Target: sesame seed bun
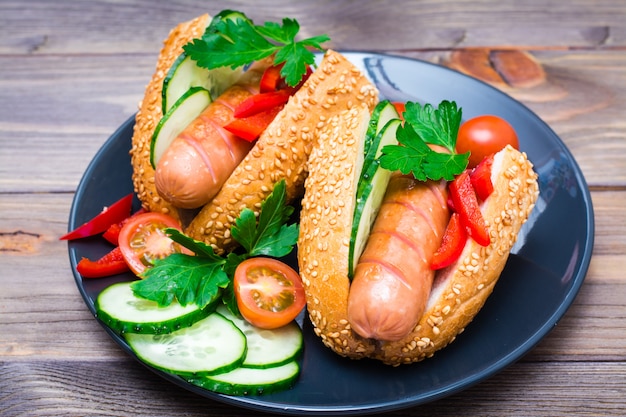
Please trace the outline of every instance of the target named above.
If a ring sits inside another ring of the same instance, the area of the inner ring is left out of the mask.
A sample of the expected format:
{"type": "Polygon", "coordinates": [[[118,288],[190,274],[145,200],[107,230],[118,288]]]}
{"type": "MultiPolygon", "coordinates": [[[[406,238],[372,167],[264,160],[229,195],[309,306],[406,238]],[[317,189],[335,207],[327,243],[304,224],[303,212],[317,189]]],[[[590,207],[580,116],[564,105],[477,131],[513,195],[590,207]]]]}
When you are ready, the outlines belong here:
{"type": "Polygon", "coordinates": [[[183,51],[182,47],[193,39],[202,36],[211,19],[207,13],[189,21],[181,23],[171,30],[168,36],[165,40],[157,61],[156,69],[146,88],[144,96],[135,119],[135,124],[130,153],[133,170],[132,179],[135,192],[145,209],[154,212],[160,212],[179,219],[178,211],[161,197],[157,192],[154,180],[155,171],[150,162],[150,150],[151,138],[162,115],[162,95],[163,81],[169,69],[183,51]]]}
{"type": "Polygon", "coordinates": [[[485,248],[470,239],[457,262],[437,273],[425,312],[412,332],[402,340],[395,342],[386,342],[362,338],[352,330],[347,318],[347,306],[350,283],[348,277],[348,252],[357,179],[353,174],[358,149],[351,137],[348,126],[359,126],[352,132],[359,132],[363,114],[335,115],[336,121],[327,125],[320,138],[329,136],[343,138],[332,143],[321,140],[313,150],[309,162],[309,176],[306,180],[298,245],[299,267],[306,291],[308,312],[316,333],[325,345],[340,355],[354,359],[372,358],[394,366],[421,361],[452,342],[474,318],[492,291],[502,271],[522,224],[527,220],[538,195],[537,176],[526,156],[509,146],[495,156],[492,171],[493,193],[482,205],[481,209],[490,231],[491,243],[485,248]]]}

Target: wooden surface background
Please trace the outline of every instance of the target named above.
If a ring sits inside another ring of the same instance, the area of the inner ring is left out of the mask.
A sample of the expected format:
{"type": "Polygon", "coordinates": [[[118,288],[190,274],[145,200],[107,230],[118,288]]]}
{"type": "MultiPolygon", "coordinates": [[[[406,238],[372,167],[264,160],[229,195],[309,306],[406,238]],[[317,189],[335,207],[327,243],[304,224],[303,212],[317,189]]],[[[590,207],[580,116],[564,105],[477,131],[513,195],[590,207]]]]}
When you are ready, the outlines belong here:
{"type": "Polygon", "coordinates": [[[12,1],[0,1],[0,416],[209,416],[213,415],[248,416],[256,413],[204,399],[160,379],[128,357],[95,322],[77,290],[69,265],[66,243],[57,240],[65,231],[75,188],[92,157],[115,129],[134,113],[153,70],[161,43],[173,25],[206,12],[213,14],[224,8],[241,9],[257,22],[293,17],[300,22],[302,36],[330,33],[333,49],[377,51],[416,58],[455,68],[488,82],[527,105],[549,124],[574,154],[590,186],[595,212],[595,248],[586,281],[574,303],[561,322],[532,352],[498,375],[463,392],[429,404],[391,413],[395,416],[620,416],[626,414],[626,17],[626,3],[622,0],[432,1],[162,1],[12,1]]]}

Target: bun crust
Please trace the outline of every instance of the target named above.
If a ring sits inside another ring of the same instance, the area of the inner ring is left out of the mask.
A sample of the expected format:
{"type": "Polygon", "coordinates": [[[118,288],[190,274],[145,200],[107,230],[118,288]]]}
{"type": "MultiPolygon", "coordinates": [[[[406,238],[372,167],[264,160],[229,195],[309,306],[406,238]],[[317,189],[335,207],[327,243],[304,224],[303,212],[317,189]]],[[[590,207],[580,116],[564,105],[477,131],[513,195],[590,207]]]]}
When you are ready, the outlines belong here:
{"type": "Polygon", "coordinates": [[[150,162],[150,150],[151,138],[162,115],[162,93],[163,81],[169,69],[183,51],[182,47],[192,39],[200,37],[204,32],[210,20],[209,14],[204,14],[190,21],[181,23],[171,30],[159,55],[155,71],[145,90],[145,94],[135,118],[134,131],[130,153],[133,170],[132,179],[135,192],[145,209],[154,212],[160,212],[178,219],[179,215],[177,210],[170,204],[160,197],[157,192],[154,180],[155,171],[150,162]]]}
{"type": "MultiPolygon", "coordinates": [[[[351,329],[347,319],[347,300],[349,291],[348,266],[348,244],[350,237],[356,183],[349,167],[344,172],[329,172],[328,166],[342,166],[340,155],[354,155],[356,146],[341,140],[332,151],[321,142],[313,151],[309,163],[310,174],[306,182],[298,246],[299,265],[307,293],[308,311],[316,333],[328,347],[340,355],[354,359],[373,358],[394,366],[421,361],[452,342],[472,320],[491,293],[506,263],[509,252],[516,240],[518,232],[532,210],[538,194],[537,176],[526,156],[509,146],[495,156],[492,169],[493,193],[482,205],[481,209],[490,231],[491,241],[490,246],[484,247],[469,239],[458,261],[445,269],[437,272],[425,312],[413,331],[400,342],[383,342],[362,338],[351,329]],[[336,194],[326,184],[345,178],[340,194],[336,194]]],[[[323,135],[331,135],[328,128],[323,135]]]]}

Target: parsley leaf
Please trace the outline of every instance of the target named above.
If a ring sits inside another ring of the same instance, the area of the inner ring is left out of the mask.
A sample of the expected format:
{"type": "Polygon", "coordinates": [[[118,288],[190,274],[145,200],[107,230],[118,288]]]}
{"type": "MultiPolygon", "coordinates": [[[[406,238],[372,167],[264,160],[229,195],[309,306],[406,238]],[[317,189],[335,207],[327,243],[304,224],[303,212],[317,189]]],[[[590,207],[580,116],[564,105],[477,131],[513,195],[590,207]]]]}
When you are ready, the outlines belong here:
{"type": "Polygon", "coordinates": [[[272,22],[266,22],[262,25],[256,25],[242,13],[236,12],[239,16],[233,19],[217,19],[212,21],[202,38],[194,40],[183,47],[185,52],[202,67],[210,69],[226,66],[233,68],[248,64],[275,54],[274,63],[279,64],[284,63],[281,73],[288,85],[293,86],[297,85],[305,74],[307,65],[313,65],[316,57],[309,49],[323,50],[321,44],[331,39],[326,35],[317,36],[297,41],[295,39],[301,27],[295,19],[283,18],[282,25],[272,22]]]}
{"type": "Polygon", "coordinates": [[[461,109],[457,108],[456,103],[443,100],[436,109],[428,103],[422,107],[419,103],[411,102],[406,102],[404,115],[405,121],[396,134],[399,145],[387,145],[383,147],[380,159],[381,167],[388,170],[399,171],[405,174],[412,173],[415,178],[422,181],[444,179],[450,181],[467,167],[469,153],[461,154],[455,154],[456,140],[462,117],[461,109]],[[427,144],[442,146],[451,153],[443,153],[432,150],[427,144]]]}
{"type": "Polygon", "coordinates": [[[201,256],[197,256],[175,253],[166,258],[155,261],[153,266],[145,271],[143,275],[144,279],[132,284],[133,291],[138,296],[155,301],[160,305],[167,306],[176,298],[182,306],[193,303],[203,308],[215,301],[220,294],[220,288],[225,288],[230,281],[221,268],[223,261],[217,262],[211,262],[201,256]]]}
{"type": "Polygon", "coordinates": [[[290,252],[298,237],[298,224],[293,224],[289,226],[285,224],[293,212],[293,207],[285,205],[286,201],[286,186],[285,181],[281,179],[275,186],[273,191],[263,203],[259,217],[258,223],[251,209],[244,209],[232,228],[231,232],[234,239],[238,241],[251,256],[263,255],[277,257],[284,256],[290,252]]]}
{"type": "Polygon", "coordinates": [[[165,229],[171,239],[190,250],[194,255],[176,253],[154,262],[153,266],[145,270],[141,280],[132,284],[133,291],[137,296],[157,302],[160,306],[167,306],[177,299],[182,306],[193,303],[203,308],[215,302],[220,298],[234,314],[239,314],[234,294],[232,278],[238,265],[244,260],[252,256],[263,255],[277,257],[286,256],[297,242],[298,232],[297,224],[286,225],[294,209],[286,204],[286,188],[285,181],[281,179],[275,186],[273,191],[262,204],[258,222],[252,210],[244,209],[231,229],[232,236],[243,246],[245,253],[232,252],[223,257],[216,254],[211,246],[191,238],[174,228],[165,229]]]}

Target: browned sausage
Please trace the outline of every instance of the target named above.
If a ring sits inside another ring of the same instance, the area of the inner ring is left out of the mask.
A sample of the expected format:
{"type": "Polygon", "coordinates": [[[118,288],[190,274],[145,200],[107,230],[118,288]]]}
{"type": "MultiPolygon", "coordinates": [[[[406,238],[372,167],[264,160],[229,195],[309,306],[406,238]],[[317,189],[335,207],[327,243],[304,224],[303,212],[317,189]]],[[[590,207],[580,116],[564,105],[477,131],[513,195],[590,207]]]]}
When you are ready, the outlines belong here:
{"type": "Polygon", "coordinates": [[[412,177],[395,175],[390,182],[378,215],[365,248],[359,260],[350,289],[348,301],[348,320],[354,331],[363,337],[387,341],[400,340],[413,330],[425,309],[435,273],[430,268],[431,258],[440,245],[443,234],[449,219],[449,211],[446,203],[447,195],[445,182],[420,182],[412,177]]]}
{"type": "Polygon", "coordinates": [[[251,67],[236,84],[229,88],[206,108],[172,143],[164,153],[157,165],[155,175],[155,184],[159,195],[176,207],[190,209],[201,207],[210,201],[217,193],[236,167],[252,148],[253,144],[226,131],[223,127],[234,119],[233,113],[235,108],[247,98],[258,93],[260,79],[265,68],[269,65],[269,61],[263,61],[251,67]]]}

